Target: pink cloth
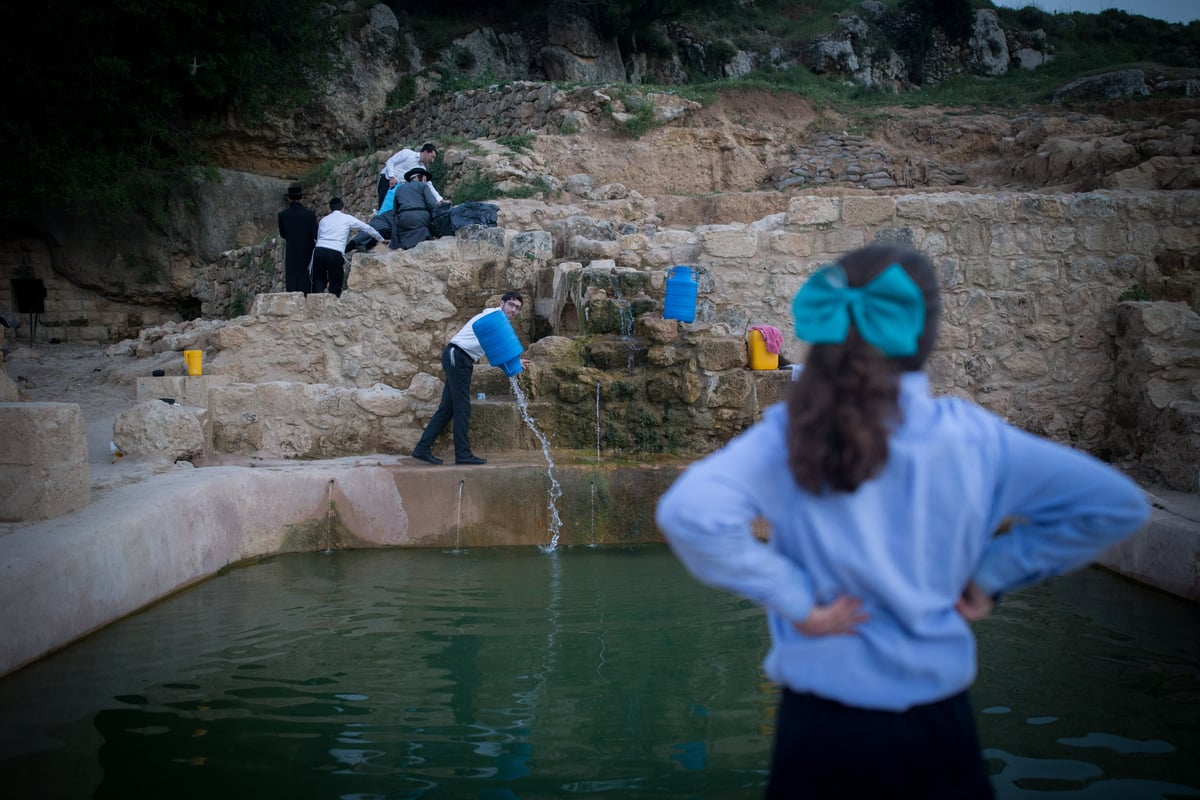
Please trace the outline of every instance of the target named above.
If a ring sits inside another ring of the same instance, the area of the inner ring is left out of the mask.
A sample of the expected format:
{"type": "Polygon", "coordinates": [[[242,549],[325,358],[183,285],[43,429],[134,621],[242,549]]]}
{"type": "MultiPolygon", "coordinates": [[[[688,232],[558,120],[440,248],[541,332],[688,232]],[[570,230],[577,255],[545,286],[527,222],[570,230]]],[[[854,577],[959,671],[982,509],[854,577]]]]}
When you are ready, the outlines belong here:
{"type": "Polygon", "coordinates": [[[765,346],[767,351],[772,354],[778,354],[781,348],[783,339],[782,334],[779,329],[769,325],[758,325],[752,326],[749,330],[754,331],[758,331],[762,334],[765,346]]]}

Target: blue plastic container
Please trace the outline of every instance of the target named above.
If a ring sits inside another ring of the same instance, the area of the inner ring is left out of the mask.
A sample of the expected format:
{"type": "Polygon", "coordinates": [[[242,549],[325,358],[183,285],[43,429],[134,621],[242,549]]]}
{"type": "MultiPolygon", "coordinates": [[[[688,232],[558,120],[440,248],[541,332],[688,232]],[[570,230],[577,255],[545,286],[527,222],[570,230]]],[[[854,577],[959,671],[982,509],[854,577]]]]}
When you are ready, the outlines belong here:
{"type": "Polygon", "coordinates": [[[481,345],[490,364],[501,367],[509,378],[516,375],[524,369],[520,359],[523,349],[508,318],[502,310],[480,317],[473,325],[473,330],[481,345]]]}
{"type": "Polygon", "coordinates": [[[697,300],[698,286],[694,270],[687,266],[674,266],[668,273],[663,312],[663,319],[673,319],[688,323],[694,322],[697,300]]]}

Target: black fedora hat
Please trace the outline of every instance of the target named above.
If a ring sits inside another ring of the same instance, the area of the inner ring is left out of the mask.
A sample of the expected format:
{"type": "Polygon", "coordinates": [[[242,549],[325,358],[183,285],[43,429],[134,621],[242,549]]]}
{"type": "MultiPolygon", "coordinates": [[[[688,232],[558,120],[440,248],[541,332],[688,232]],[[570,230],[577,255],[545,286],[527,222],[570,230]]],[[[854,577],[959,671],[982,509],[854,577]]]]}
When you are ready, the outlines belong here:
{"type": "Polygon", "coordinates": [[[430,176],[430,173],[424,168],[419,166],[411,169],[404,173],[403,178],[405,182],[412,180],[415,176],[424,175],[427,180],[430,176]]]}
{"type": "Polygon", "coordinates": [[[300,184],[296,183],[291,185],[287,190],[286,199],[291,200],[297,200],[301,199],[305,196],[302,188],[300,184]]]}

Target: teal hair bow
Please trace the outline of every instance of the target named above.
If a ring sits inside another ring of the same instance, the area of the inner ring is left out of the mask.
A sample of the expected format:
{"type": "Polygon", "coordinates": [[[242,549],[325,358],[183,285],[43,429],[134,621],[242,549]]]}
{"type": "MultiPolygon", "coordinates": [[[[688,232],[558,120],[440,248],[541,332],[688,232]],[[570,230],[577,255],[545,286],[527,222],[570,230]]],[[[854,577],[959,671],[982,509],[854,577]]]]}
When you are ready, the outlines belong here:
{"type": "Polygon", "coordinates": [[[792,307],[797,338],[813,344],[840,343],[845,341],[852,321],[865,341],[878,348],[888,357],[912,356],[917,352],[919,338],[925,326],[925,302],[921,290],[898,263],[893,263],[863,287],[849,287],[844,269],[836,264],[823,266],[809,278],[796,295],[792,307]]]}

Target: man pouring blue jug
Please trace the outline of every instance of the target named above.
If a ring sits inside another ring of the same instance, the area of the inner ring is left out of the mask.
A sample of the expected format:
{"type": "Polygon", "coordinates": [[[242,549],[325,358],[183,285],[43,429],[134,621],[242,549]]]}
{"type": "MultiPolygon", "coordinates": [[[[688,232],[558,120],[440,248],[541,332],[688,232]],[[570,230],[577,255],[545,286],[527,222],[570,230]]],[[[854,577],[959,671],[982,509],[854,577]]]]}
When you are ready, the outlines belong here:
{"type": "MultiPolygon", "coordinates": [[[[509,320],[516,318],[523,306],[523,296],[519,291],[511,290],[502,294],[500,306],[486,309],[473,317],[451,338],[441,354],[441,364],[446,377],[439,405],[412,452],[413,458],[435,465],[443,464],[443,460],[432,453],[432,446],[447,425],[452,423],[455,463],[459,465],[483,465],[487,460],[473,454],[470,443],[469,430],[471,411],[471,385],[474,364],[486,354],[474,324],[489,315],[501,312],[509,320]]],[[[511,367],[512,362],[506,358],[505,370],[510,376],[520,371],[520,367],[532,363],[525,359],[519,359],[515,372],[511,367]]],[[[489,361],[495,361],[495,354],[488,353],[489,361]]]]}

